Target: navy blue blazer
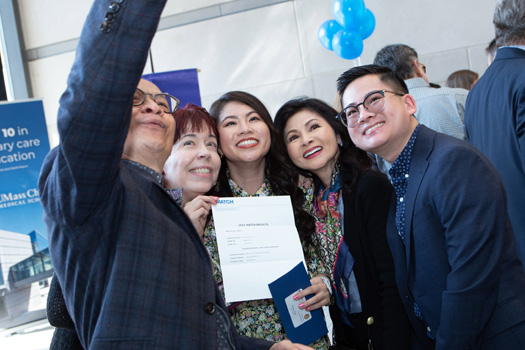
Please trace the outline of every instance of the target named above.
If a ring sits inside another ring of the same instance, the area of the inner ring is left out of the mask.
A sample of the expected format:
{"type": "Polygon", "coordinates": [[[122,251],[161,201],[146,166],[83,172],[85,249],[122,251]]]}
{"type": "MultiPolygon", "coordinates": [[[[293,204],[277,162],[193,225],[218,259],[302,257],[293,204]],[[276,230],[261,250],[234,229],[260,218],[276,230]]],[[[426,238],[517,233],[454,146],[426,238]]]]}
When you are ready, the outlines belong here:
{"type": "Polygon", "coordinates": [[[518,255],[525,267],[525,98],[525,51],[517,48],[502,48],[498,50],[496,58],[470,92],[467,99],[465,115],[465,123],[468,141],[481,151],[494,165],[500,174],[508,195],[508,212],[515,236],[518,255]]]}
{"type": "MultiPolygon", "coordinates": [[[[120,160],[131,116],[132,98],[146,62],[149,47],[155,32],[165,1],[120,1],[96,0],[88,16],[77,49],[75,61],[68,80],[68,86],[60,101],[58,124],[61,144],[49,153],[42,168],[39,186],[48,231],[51,258],[76,330],[85,349],[215,349],[219,313],[227,315],[226,308],[214,281],[209,256],[191,222],[151,174],[120,160]]],[[[230,319],[226,316],[235,346],[240,349],[268,349],[272,343],[237,336],[230,319]]]]}
{"type": "Polygon", "coordinates": [[[514,349],[511,338],[499,335],[519,324],[525,328],[525,275],[515,252],[514,240],[507,213],[505,192],[498,173],[489,161],[476,149],[466,142],[434,131],[421,125],[413,151],[407,191],[404,200],[406,204],[405,221],[405,246],[398,234],[395,224],[395,204],[391,206],[387,230],[387,236],[396,266],[396,278],[399,291],[420,343],[419,348],[432,349],[434,345],[426,336],[425,324],[414,316],[413,307],[414,299],[419,306],[426,322],[436,337],[435,347],[440,350],[451,349],[484,349],[489,342],[493,349],[514,349]]]}

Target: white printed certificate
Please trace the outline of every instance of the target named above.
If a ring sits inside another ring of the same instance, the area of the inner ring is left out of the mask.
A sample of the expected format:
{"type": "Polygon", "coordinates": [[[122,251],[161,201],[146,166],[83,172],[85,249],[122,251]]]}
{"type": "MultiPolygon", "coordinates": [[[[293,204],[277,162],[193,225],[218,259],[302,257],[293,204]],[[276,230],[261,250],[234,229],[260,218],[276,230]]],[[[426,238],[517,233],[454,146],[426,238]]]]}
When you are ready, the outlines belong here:
{"type": "Polygon", "coordinates": [[[217,205],[212,206],[226,301],[232,302],[273,298],[267,285],[285,274],[302,261],[304,265],[304,256],[295,223],[291,201],[289,196],[269,196],[267,197],[242,197],[220,198],[217,205]]]}

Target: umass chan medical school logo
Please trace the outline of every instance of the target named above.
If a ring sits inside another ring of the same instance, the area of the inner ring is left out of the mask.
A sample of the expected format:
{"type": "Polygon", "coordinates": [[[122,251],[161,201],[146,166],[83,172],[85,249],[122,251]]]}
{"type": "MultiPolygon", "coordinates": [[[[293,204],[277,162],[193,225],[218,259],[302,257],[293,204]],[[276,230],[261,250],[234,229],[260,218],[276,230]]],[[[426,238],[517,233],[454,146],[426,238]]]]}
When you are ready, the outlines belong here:
{"type": "Polygon", "coordinates": [[[0,208],[3,208],[23,205],[33,203],[39,202],[40,200],[39,196],[39,192],[37,188],[31,188],[24,192],[18,193],[6,192],[8,193],[0,193],[0,208]]]}

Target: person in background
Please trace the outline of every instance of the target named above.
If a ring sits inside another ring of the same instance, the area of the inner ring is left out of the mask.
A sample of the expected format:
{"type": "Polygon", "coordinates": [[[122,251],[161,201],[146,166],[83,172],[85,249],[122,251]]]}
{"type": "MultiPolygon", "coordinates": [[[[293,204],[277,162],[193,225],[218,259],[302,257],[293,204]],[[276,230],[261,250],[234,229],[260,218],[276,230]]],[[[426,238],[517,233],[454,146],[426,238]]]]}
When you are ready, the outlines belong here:
{"type": "Polygon", "coordinates": [[[49,348],[49,350],[84,350],[75,330],[75,325],[68,312],[65,303],[64,297],[57,278],[54,276],[52,277],[49,289],[46,309],[48,322],[51,326],[55,327],[49,348]]]}
{"type": "Polygon", "coordinates": [[[340,95],[337,93],[336,92],[334,99],[334,101],[332,107],[338,112],[340,112],[342,109],[340,95]]]}
{"type": "Polygon", "coordinates": [[[488,46],[487,46],[485,50],[487,55],[488,65],[489,67],[495,58],[498,50],[498,46],[496,40],[496,38],[495,38],[493,39],[492,39],[488,46]]]}
{"type": "Polygon", "coordinates": [[[462,88],[467,90],[471,90],[471,89],[478,80],[479,78],[479,74],[470,70],[459,70],[449,75],[446,82],[446,86],[452,88],[462,88]]]}
{"type": "Polygon", "coordinates": [[[427,67],[419,61],[417,52],[412,48],[406,45],[400,44],[384,46],[376,55],[374,60],[374,64],[388,67],[404,80],[408,88],[410,93],[414,98],[418,107],[415,117],[419,122],[436,131],[465,140],[465,131],[463,119],[465,103],[468,91],[463,89],[440,88],[436,89],[430,87],[428,82],[427,71],[427,67]]]}
{"type": "Polygon", "coordinates": [[[314,243],[325,266],[330,271],[336,303],[329,308],[334,325],[335,344],[342,349],[393,349],[406,350],[409,346],[409,323],[396,287],[394,264],[387,242],[385,229],[393,188],[383,174],[370,170],[370,159],[364,151],[357,149],[350,139],[344,126],[336,119],[337,111],[321,100],[311,98],[298,98],[286,102],[276,114],[275,123],[287,148],[288,156],[303,175],[314,179],[315,195],[309,210],[316,219],[314,243]]]}
{"type": "MultiPolygon", "coordinates": [[[[434,130],[460,139],[465,140],[464,111],[465,103],[468,91],[464,89],[453,89],[444,87],[438,88],[432,88],[429,83],[426,66],[420,62],[416,51],[412,48],[406,45],[401,44],[387,45],[377,53],[373,64],[384,66],[389,68],[405,81],[410,93],[414,98],[418,107],[415,116],[419,122],[434,130]]],[[[379,170],[389,176],[389,163],[377,156],[376,154],[376,158],[379,170]]]]}
{"type": "Polygon", "coordinates": [[[394,260],[397,286],[413,329],[412,348],[444,350],[457,349],[525,349],[525,275],[515,252],[515,244],[507,212],[505,191],[498,173],[490,161],[469,143],[434,131],[418,123],[414,116],[416,103],[403,80],[388,68],[375,65],[365,65],[345,71],[338,79],[338,89],[345,107],[341,115],[352,141],[361,149],[378,154],[391,164],[390,173],[395,194],[392,200],[387,227],[387,237],[394,260]]]}
{"type": "Polygon", "coordinates": [[[49,239],[50,256],[69,312],[83,348],[92,350],[105,349],[272,349],[309,349],[287,341],[276,344],[262,340],[239,336],[232,324],[212,275],[212,266],[206,250],[194,227],[184,212],[166,192],[162,184],[162,169],[172,150],[175,126],[172,114],[179,103],[174,97],[163,93],[154,84],[140,79],[148,56],[148,52],[166,1],[135,1],[115,2],[109,6],[107,1],[95,0],[91,8],[82,31],[65,93],[61,97],[57,120],[61,143],[50,151],[43,163],[38,185],[49,239]]]}
{"type": "Polygon", "coordinates": [[[467,140],[481,151],[494,165],[500,174],[507,193],[507,206],[516,241],[517,253],[525,267],[525,104],[525,1],[505,0],[498,3],[496,7],[493,20],[495,27],[497,44],[499,48],[495,59],[469,94],[465,116],[465,121],[467,133],[467,140]]]}
{"type": "MultiPolygon", "coordinates": [[[[330,303],[330,293],[326,270],[312,248],[312,238],[315,226],[314,219],[305,211],[303,191],[297,186],[298,174],[286,158],[284,145],[268,111],[261,101],[249,93],[240,91],[233,91],[225,94],[213,103],[210,109],[210,113],[217,123],[220,139],[220,151],[223,155],[221,169],[218,180],[219,188],[216,194],[221,197],[233,197],[290,195],[294,212],[296,225],[303,247],[312,285],[298,294],[298,299],[310,294],[316,294],[306,301],[302,307],[309,310],[315,310],[330,303]]],[[[274,303],[272,299],[236,303],[229,306],[230,315],[240,334],[275,341],[285,338],[285,332],[274,303]]],[[[214,231],[209,236],[205,236],[205,243],[216,267],[215,276],[218,285],[223,285],[214,231]]],[[[317,349],[327,349],[329,344],[325,336],[311,346],[317,349]]]]}

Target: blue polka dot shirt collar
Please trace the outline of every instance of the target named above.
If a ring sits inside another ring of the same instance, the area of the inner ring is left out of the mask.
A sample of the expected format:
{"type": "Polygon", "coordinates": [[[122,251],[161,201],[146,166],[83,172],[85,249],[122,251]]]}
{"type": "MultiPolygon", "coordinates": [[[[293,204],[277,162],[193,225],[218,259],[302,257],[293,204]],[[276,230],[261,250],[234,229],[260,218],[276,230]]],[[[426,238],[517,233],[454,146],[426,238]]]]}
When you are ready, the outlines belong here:
{"type": "Polygon", "coordinates": [[[418,124],[414,130],[407,144],[403,150],[393,164],[389,171],[394,187],[397,185],[394,182],[394,178],[401,182],[408,182],[408,177],[406,176],[409,172],[413,149],[418,133],[420,125],[418,124]]]}

